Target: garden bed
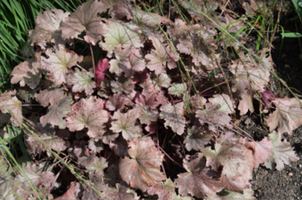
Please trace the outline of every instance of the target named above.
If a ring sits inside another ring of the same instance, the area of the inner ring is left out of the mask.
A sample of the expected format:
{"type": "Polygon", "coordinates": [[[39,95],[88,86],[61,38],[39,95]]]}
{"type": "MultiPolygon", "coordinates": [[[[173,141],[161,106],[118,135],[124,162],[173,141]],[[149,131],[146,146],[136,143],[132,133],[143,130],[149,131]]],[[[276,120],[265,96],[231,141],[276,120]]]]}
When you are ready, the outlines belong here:
{"type": "Polygon", "coordinates": [[[97,1],[89,0],[73,13],[65,13],[60,10],[46,10],[37,17],[35,29],[30,32],[29,45],[36,54],[21,53],[28,59],[13,69],[11,83],[20,85],[15,91],[7,91],[0,96],[3,119],[24,131],[24,141],[29,158],[21,157],[27,161],[14,175],[7,159],[2,159],[2,165],[7,167],[6,181],[0,189],[6,198],[79,199],[203,199],[300,199],[302,195],[300,186],[302,174],[302,132],[300,114],[302,113],[297,94],[302,91],[299,44],[296,39],[281,40],[280,31],[275,24],[278,19],[286,31],[295,31],[287,20],[294,12],[286,16],[286,11],[291,9],[289,0],[285,5],[272,3],[256,5],[254,1],[213,1],[196,3],[163,1],[159,4],[138,2],[130,4],[125,1],[97,1]]]}

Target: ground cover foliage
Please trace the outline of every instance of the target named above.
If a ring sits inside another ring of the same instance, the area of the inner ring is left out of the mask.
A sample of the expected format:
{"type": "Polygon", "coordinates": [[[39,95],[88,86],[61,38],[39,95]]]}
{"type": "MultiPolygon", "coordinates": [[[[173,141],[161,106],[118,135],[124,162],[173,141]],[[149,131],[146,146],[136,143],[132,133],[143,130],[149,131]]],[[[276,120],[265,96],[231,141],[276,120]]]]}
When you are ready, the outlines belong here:
{"type": "MultiPolygon", "coordinates": [[[[56,9],[47,9],[38,15],[35,29],[30,31],[29,43],[33,50],[22,52],[28,58],[13,69],[11,83],[20,85],[19,90],[7,91],[0,95],[1,123],[9,122],[23,130],[26,149],[32,161],[17,169],[16,160],[5,156],[11,152],[4,145],[2,150],[1,193],[6,199],[164,199],[254,199],[250,183],[254,169],[262,165],[271,169],[282,170],[284,166],[299,159],[288,142],[280,137],[286,131],[290,136],[296,128],[302,124],[300,99],[294,98],[278,98],[270,89],[270,76],[275,74],[269,48],[257,49],[244,47],[247,35],[246,20],[232,14],[227,1],[170,1],[168,13],[160,15],[150,11],[146,5],[138,1],[121,1],[89,0],[71,13],[56,9]],[[253,113],[257,114],[267,129],[267,136],[260,141],[255,141],[249,134],[238,128],[237,123],[242,117],[253,113]]],[[[252,1],[245,4],[246,13],[257,12],[265,8],[252,1]]]]}

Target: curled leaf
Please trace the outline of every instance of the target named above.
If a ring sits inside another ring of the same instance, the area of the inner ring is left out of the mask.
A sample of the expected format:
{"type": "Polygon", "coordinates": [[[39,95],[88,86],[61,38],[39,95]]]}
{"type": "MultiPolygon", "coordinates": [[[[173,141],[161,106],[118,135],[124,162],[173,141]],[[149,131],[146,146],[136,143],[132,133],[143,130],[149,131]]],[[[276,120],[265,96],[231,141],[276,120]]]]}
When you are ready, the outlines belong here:
{"type": "Polygon", "coordinates": [[[99,60],[99,61],[95,70],[95,74],[96,84],[98,87],[103,80],[105,78],[105,74],[106,70],[110,68],[109,62],[107,58],[106,58],[102,60],[99,60]]]}

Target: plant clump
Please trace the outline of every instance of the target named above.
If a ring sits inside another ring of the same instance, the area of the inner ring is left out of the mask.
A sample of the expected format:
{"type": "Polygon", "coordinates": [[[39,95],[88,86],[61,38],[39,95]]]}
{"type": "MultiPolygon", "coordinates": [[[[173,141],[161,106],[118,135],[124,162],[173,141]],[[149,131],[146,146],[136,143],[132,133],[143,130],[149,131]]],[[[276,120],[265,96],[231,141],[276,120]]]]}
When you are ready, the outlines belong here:
{"type": "MultiPolygon", "coordinates": [[[[9,113],[10,117],[2,118],[25,130],[24,139],[28,153],[35,162],[22,167],[23,173],[9,179],[2,174],[0,175],[6,183],[0,185],[0,189],[6,198],[61,199],[139,199],[147,196],[165,200],[202,198],[207,199],[254,199],[251,184],[253,170],[261,165],[273,169],[282,170],[284,165],[299,159],[288,142],[281,140],[282,133],[287,132],[290,136],[296,128],[302,124],[300,100],[293,98],[276,98],[269,91],[269,76],[275,71],[268,49],[264,48],[260,51],[244,48],[244,31],[237,35],[232,34],[243,28],[244,23],[230,15],[225,6],[215,1],[181,1],[171,4],[173,13],[178,18],[171,18],[147,11],[146,7],[138,1],[122,1],[90,0],[78,7],[73,14],[54,9],[48,9],[38,15],[35,29],[30,32],[29,43],[36,52],[35,56],[26,60],[13,69],[11,83],[20,85],[18,91],[7,91],[0,95],[1,116],[9,113]],[[264,117],[264,124],[270,132],[260,141],[256,141],[246,133],[237,128],[235,121],[247,114],[253,114],[264,117]],[[238,55],[226,63],[222,63],[223,53],[228,48],[232,48],[238,55]],[[187,10],[186,16],[192,21],[181,18],[180,6],[187,10]],[[221,37],[227,37],[234,43],[220,41],[221,37]],[[13,193],[15,184],[19,186],[17,193],[13,193]],[[49,167],[43,167],[47,163],[56,163],[49,167]],[[64,184],[69,186],[61,193],[64,184]],[[71,175],[65,175],[67,170],[71,175]]],[[[3,165],[7,165],[6,161],[2,159],[3,165]]]]}

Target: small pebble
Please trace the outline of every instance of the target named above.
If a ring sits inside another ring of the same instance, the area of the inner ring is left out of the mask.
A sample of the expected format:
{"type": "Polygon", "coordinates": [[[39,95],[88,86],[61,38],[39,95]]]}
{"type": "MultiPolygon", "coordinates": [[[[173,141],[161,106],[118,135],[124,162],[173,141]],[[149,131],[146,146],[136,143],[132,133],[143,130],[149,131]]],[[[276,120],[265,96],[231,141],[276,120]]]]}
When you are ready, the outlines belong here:
{"type": "Polygon", "coordinates": [[[293,176],[293,173],[291,173],[287,174],[291,177],[293,176]]]}

